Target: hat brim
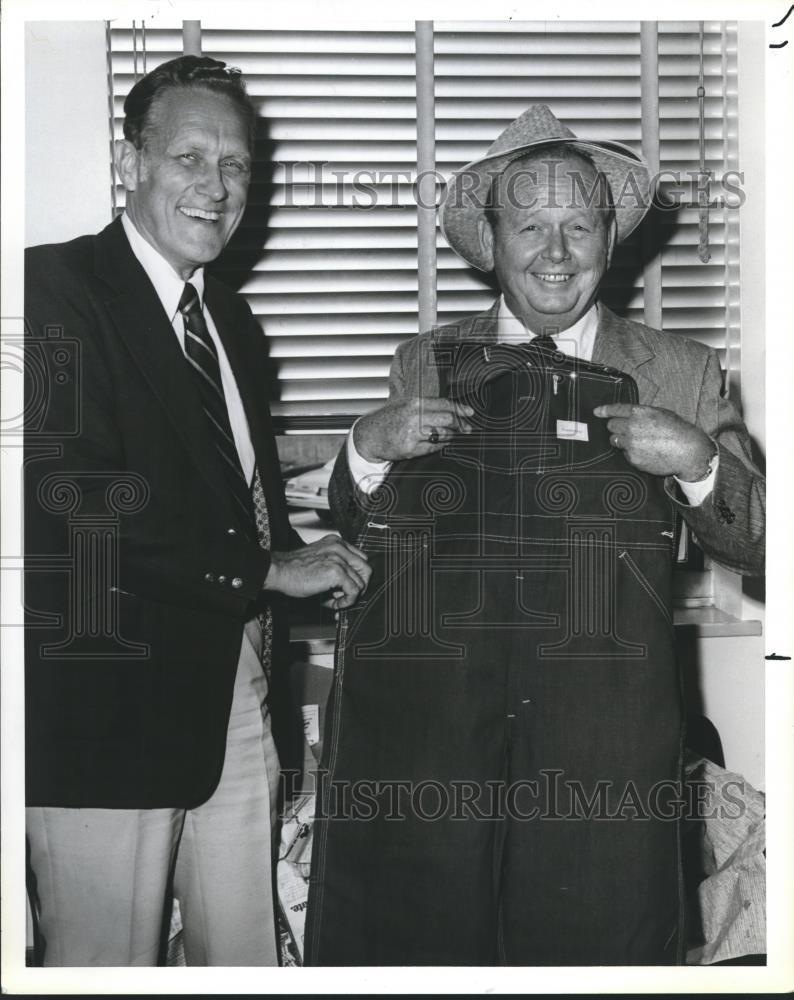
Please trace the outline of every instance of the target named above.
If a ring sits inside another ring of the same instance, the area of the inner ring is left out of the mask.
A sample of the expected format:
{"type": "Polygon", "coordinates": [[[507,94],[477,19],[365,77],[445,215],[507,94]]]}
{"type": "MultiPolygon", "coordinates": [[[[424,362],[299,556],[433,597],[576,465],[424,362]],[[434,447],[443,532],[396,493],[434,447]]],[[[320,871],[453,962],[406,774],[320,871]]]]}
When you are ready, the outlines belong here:
{"type": "Polygon", "coordinates": [[[536,140],[476,159],[456,172],[448,182],[438,212],[441,232],[452,249],[466,262],[483,271],[493,271],[493,255],[481,245],[479,230],[480,219],[484,217],[486,204],[493,178],[503,172],[508,164],[526,152],[545,146],[567,145],[585,150],[593,160],[596,166],[608,179],[614,200],[618,242],[625,240],[638,225],[649,209],[654,193],[653,179],[647,162],[630,148],[619,142],[597,142],[579,138],[556,137],[536,140]]]}

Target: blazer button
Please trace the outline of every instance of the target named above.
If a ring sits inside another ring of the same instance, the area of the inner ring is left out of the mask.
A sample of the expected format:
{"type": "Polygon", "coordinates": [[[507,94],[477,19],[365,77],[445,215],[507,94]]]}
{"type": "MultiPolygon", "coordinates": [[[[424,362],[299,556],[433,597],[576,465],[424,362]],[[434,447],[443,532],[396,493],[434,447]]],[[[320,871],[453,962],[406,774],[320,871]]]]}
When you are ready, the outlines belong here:
{"type": "Polygon", "coordinates": [[[238,577],[234,577],[231,582],[231,586],[235,589],[240,589],[243,585],[243,580],[238,577]]]}
{"type": "Polygon", "coordinates": [[[217,581],[220,585],[225,584],[226,580],[226,576],[224,575],[219,575],[217,579],[217,581]]]}
{"type": "Polygon", "coordinates": [[[211,583],[215,581],[215,577],[214,573],[210,572],[207,572],[204,577],[205,581],[211,583]]]}
{"type": "Polygon", "coordinates": [[[231,527],[227,529],[227,534],[231,536],[236,536],[237,532],[235,528],[231,527]]]}

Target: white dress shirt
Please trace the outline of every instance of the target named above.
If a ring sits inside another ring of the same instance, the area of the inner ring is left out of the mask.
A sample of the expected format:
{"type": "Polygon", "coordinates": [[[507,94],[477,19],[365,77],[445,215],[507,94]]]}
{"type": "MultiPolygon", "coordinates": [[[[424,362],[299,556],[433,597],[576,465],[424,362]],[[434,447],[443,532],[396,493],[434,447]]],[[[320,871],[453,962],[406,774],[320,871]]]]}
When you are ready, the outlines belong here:
{"type": "MultiPolygon", "coordinates": [[[[243,405],[226,353],[209,310],[204,307],[204,269],[199,267],[189,279],[196,290],[209,333],[216,347],[222,383],[232,432],[243,472],[247,482],[252,483],[255,464],[255,455],[250,435],[250,431],[243,405]]],[[[183,353],[185,337],[184,318],[179,312],[178,305],[184,289],[185,282],[155,248],[139,232],[126,213],[122,217],[122,224],[133,252],[152,283],[168,317],[183,353]]]]}
{"type": "MultiPolygon", "coordinates": [[[[572,325],[553,337],[561,353],[589,362],[592,357],[598,325],[598,306],[594,303],[589,310],[572,325]]],[[[368,495],[384,481],[392,462],[371,462],[363,458],[354,446],[352,427],[347,438],[347,457],[351,474],[359,489],[368,495]]],[[[531,341],[536,335],[531,331],[514,315],[505,302],[504,296],[500,296],[496,318],[498,343],[518,343],[531,341]]],[[[690,506],[699,506],[713,489],[719,459],[715,458],[709,475],[703,480],[692,483],[682,481],[675,477],[690,506]]]]}
{"type": "MultiPolygon", "coordinates": [[[[553,334],[555,342],[561,353],[589,362],[592,357],[599,320],[597,304],[593,304],[590,309],[571,326],[560,332],[553,334]]],[[[504,296],[500,296],[496,318],[497,342],[501,344],[524,343],[531,341],[537,334],[531,331],[514,315],[505,302],[504,296]]]]}

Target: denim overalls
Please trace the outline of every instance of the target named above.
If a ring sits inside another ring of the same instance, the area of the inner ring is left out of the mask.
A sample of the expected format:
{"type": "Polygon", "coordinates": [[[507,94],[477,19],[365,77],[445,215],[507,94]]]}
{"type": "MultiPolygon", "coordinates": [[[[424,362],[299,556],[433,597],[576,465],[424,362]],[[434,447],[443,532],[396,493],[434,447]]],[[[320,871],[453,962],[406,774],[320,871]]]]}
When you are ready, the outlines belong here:
{"type": "Polygon", "coordinates": [[[375,497],[360,541],[374,569],[365,599],[341,616],[334,684],[328,710],[306,936],[307,965],[570,965],[669,964],[681,961],[682,886],[678,815],[683,719],[671,615],[671,575],[676,540],[673,513],[661,479],[637,471],[610,445],[606,422],[591,415],[599,403],[638,401],[635,383],[624,373],[567,357],[537,341],[520,347],[467,342],[436,350],[443,393],[475,407],[474,433],[457,437],[440,453],[395,464],[375,497]]]}

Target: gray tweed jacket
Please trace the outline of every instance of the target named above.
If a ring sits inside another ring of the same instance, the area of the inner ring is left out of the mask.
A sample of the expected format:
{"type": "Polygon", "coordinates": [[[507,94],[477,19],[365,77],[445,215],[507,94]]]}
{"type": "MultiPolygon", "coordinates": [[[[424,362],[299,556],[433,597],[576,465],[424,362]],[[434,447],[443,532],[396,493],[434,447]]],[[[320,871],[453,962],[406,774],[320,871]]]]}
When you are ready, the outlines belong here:
{"type": "MultiPolygon", "coordinates": [[[[765,479],[752,460],[749,436],[736,404],[723,395],[723,377],[716,351],[690,339],[669,334],[620,317],[600,303],[599,320],[592,361],[618,369],[632,376],[638,387],[640,403],[668,409],[705,430],[718,445],[719,465],[714,489],[702,505],[693,508],[684,500],[672,476],[664,481],[670,501],[691,528],[704,551],[723,566],[748,575],[761,575],[764,570],[765,512],[765,479]]],[[[438,396],[440,387],[434,345],[468,340],[496,341],[497,302],[488,310],[446,326],[437,327],[398,346],[389,376],[390,400],[411,396],[438,396]]],[[[367,497],[356,488],[349,471],[345,445],[339,453],[330,484],[329,501],[338,528],[347,539],[356,540],[367,510],[367,497]]]]}

